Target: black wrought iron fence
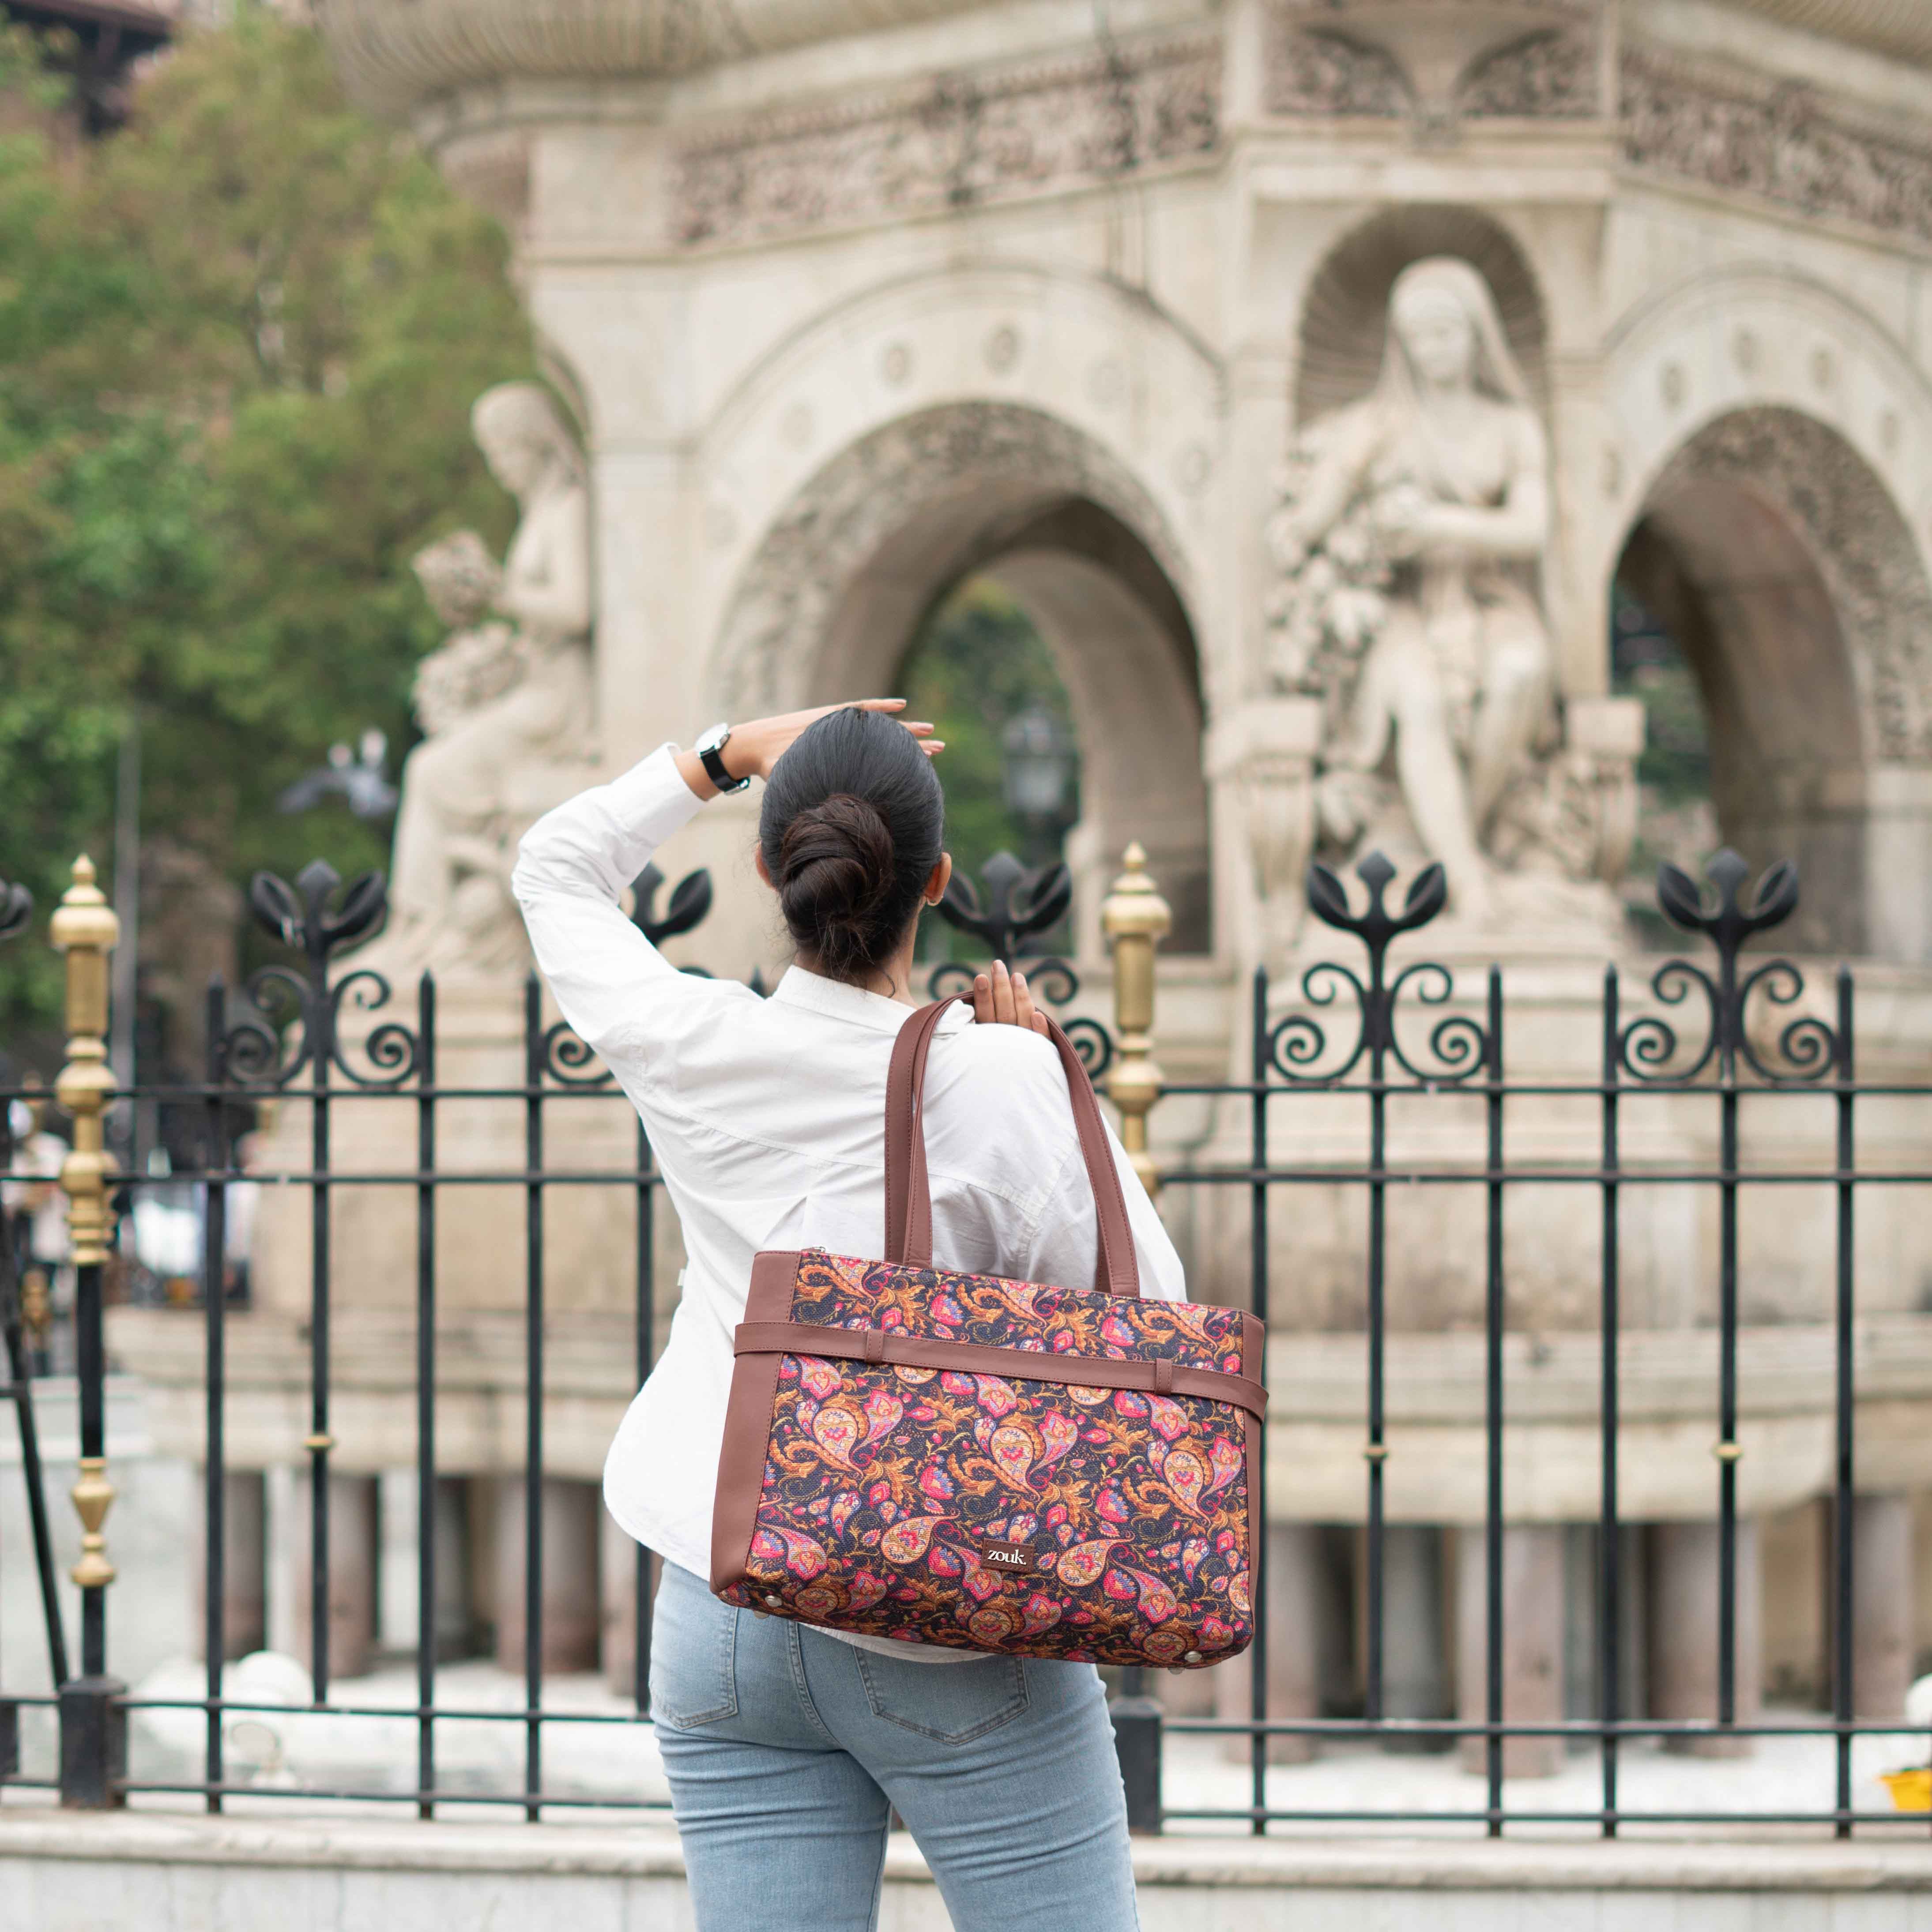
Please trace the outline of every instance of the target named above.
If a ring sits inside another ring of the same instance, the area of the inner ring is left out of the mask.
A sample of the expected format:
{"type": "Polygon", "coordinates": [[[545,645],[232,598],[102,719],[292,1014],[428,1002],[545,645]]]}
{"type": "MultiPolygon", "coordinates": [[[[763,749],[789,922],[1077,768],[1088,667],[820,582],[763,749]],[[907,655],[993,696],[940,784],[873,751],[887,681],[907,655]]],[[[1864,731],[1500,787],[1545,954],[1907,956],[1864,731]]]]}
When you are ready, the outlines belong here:
{"type": "MultiPolygon", "coordinates": [[[[1245,1714],[1176,1714],[1136,1672],[1114,1688],[1118,1740],[1136,1827],[1372,1818],[1498,1832],[1528,1816],[1610,1834],[1632,1822],[1831,1826],[1911,1825],[1912,1816],[1862,1808],[1853,1788],[1853,1744],[1862,1735],[1899,1733],[1897,1715],[1860,1716],[1853,1648],[1860,1616],[1852,1538],[1857,1519],[1860,1202],[1874,1191],[1932,1184],[1932,1168],[1857,1162],[1862,1106],[1911,1106],[1932,1088],[1888,1073],[1861,1082],[1854,1059],[1854,985],[1841,970],[1821,1013],[1792,963],[1744,949],[1789,915],[1797,882],[1787,867],[1768,874],[1748,902],[1744,868],[1730,854],[1712,866],[1712,890],[1667,870],[1660,887],[1664,911],[1710,946],[1649,974],[1637,1012],[1608,968],[1591,1014],[1599,1050],[1588,1075],[1511,1074],[1504,1036],[1509,1012],[1500,969],[1472,990],[1448,964],[1391,958],[1442,912],[1439,870],[1417,878],[1399,911],[1388,903],[1394,870],[1378,855],[1358,868],[1366,904],[1334,872],[1312,871],[1308,899],[1316,919],[1354,950],[1299,974],[1287,1002],[1258,974],[1246,1010],[1246,1077],[1157,1084],[1152,1062],[1154,952],[1164,910],[1143,873],[1111,902],[1114,1024],[1079,1016],[1083,1050],[1121,1107],[1124,1138],[1146,1171],[1148,1113],[1160,1096],[1191,1096],[1219,1129],[1161,1178],[1189,1202],[1197,1292],[1248,1302],[1290,1342],[1300,1330],[1278,1276],[1282,1198],[1318,1190],[1359,1214],[1360,1240],[1342,1244],[1361,1294],[1328,1336],[1358,1352],[1361,1461],[1358,1711],[1282,1710],[1270,1692],[1270,1579],[1262,1538],[1251,1581],[1257,1630],[1245,1714]],[[1480,1198],[1480,1228],[1469,1256],[1450,1258],[1480,1286],[1482,1708],[1456,1717],[1402,1714],[1388,1708],[1392,1201],[1460,1188],[1480,1198]],[[1822,1190],[1832,1201],[1827,1376],[1832,1435],[1829,1713],[1753,1716],[1738,1683],[1742,1319],[1746,1208],[1822,1190]],[[1715,1204],[1711,1306],[1715,1687],[1708,1713],[1635,1715],[1629,1661],[1621,1380],[1630,1202],[1648,1190],[1684,1190],[1715,1204]],[[1538,1190],[1586,1190],[1594,1201],[1596,1284],[1588,1318],[1572,1324],[1597,1354],[1594,1708],[1528,1718],[1508,1708],[1505,1537],[1518,1518],[1506,1482],[1512,1301],[1509,1210],[1538,1190]],[[1773,1808],[1632,1808],[1619,1780],[1631,1748],[1776,1737],[1826,1739],[1830,1789],[1773,1808]],[[1271,1744],[1287,1737],[1334,1747],[1454,1743],[1473,1739],[1481,1754],[1481,1803],[1367,1808],[1319,1801],[1270,1766],[1271,1744]],[[1505,1802],[1514,1740],[1590,1748],[1599,1755],[1597,1798],[1532,1812],[1505,1802]],[[1210,1804],[1179,1790],[1162,1749],[1168,1738],[1229,1738],[1245,1747],[1246,1802],[1210,1804]],[[1744,1112],[1810,1099],[1832,1126],[1821,1148],[1748,1160],[1744,1112]],[[1716,1116],[1709,1154],[1631,1156],[1631,1110],[1649,1104],[1716,1116]],[[1570,1109],[1555,1154],[1513,1157],[1510,1132],[1526,1108],[1570,1109]],[[1413,1150],[1414,1119],[1450,1119],[1474,1145],[1413,1150]],[[1314,1127],[1322,1109],[1342,1110],[1340,1130],[1314,1127]]],[[[664,1207],[640,1126],[622,1166],[574,1166],[555,1159],[556,1109],[613,1102],[610,1080],[578,1040],[548,1020],[533,978],[524,991],[519,1079],[474,1086],[442,1076],[434,976],[418,981],[412,1011],[378,973],[332,963],[376,926],[381,881],[310,866],[292,886],[258,880],[251,903],[300,962],[256,975],[238,1010],[220,988],[209,995],[207,1064],[198,1082],[140,1090],[196,1124],[199,1151],[167,1184],[199,1190],[205,1696],[136,1698],[110,1670],[104,1304],[116,1264],[114,1210],[158,1182],[103,1160],[104,1114],[117,1096],[104,1056],[110,916],[88,873],[68,896],[53,931],[68,954],[70,1057],[56,1092],[74,1127],[64,1181],[71,1204],[78,1474],[79,1671],[69,1672],[16,1282],[0,1244],[8,1382],[31,1504],[54,1690],[11,1696],[0,1686],[0,1780],[100,1807],[164,1791],[221,1808],[232,1796],[293,1795],[441,1806],[511,1803],[529,1816],[636,1798],[548,1780],[544,1742],[562,1727],[647,1724],[649,1558],[634,1555],[628,1708],[560,1709],[545,1698],[545,1510],[540,1506],[554,1312],[546,1307],[556,1190],[593,1190],[629,1204],[628,1376],[631,1387],[656,1357],[664,1207]],[[412,1762],[380,1785],[264,1780],[236,1766],[232,1724],[251,1716],[286,1716],[287,1708],[226,1694],[230,1342],[227,1220],[237,1189],[298,1190],[307,1203],[308,1306],[303,1330],[308,1709],[414,1731],[412,1762]],[[518,1363],[502,1391],[521,1398],[521,1703],[514,1708],[440,1700],[439,1606],[445,1595],[433,1505],[443,1466],[438,1424],[446,1311],[437,1270],[451,1192],[512,1189],[520,1197],[518,1363]],[[405,1256],[411,1270],[416,1610],[413,1703],[344,1700],[332,1657],[330,1473],[338,1453],[332,1246],[345,1190],[385,1191],[411,1202],[405,1256]],[[127,1738],[131,1712],[188,1712],[202,1720],[195,1774],[130,1776],[127,1738]],[[512,1726],[522,1740],[514,1781],[483,1788],[445,1774],[439,1751],[452,1725],[512,1726]],[[238,1110],[267,1100],[307,1112],[304,1156],[269,1172],[239,1166],[238,1110]],[[473,1103],[517,1110],[520,1159],[454,1168],[440,1130],[473,1103]],[[340,1109],[366,1102],[402,1110],[410,1157],[372,1164],[340,1109]],[[22,1770],[16,1744],[22,1713],[40,1709],[58,1720],[57,1769],[22,1770]]],[[[1055,879],[994,880],[987,905],[956,908],[990,948],[1010,957],[1064,910],[1055,879]]],[[[655,938],[703,918],[709,886],[684,880],[661,920],[654,882],[640,882],[638,920],[655,938]]],[[[1080,992],[1066,962],[1036,962],[1044,997],[1064,1003],[1080,992]]],[[[1294,1494],[1255,1497],[1258,1520],[1304,1513],[1294,1494]]],[[[26,923],[19,897],[4,895],[6,931],[26,923]]]]}

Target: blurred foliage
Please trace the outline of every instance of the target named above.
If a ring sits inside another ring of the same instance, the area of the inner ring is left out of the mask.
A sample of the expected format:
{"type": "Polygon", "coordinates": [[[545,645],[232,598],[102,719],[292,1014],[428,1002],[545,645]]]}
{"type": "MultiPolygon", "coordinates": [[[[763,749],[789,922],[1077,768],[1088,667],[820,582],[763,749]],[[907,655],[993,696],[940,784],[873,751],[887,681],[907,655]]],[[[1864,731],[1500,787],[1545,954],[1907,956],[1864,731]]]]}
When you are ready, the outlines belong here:
{"type": "MultiPolygon", "coordinates": [[[[931,611],[907,651],[895,694],[907,697],[910,716],[932,720],[946,746],[938,764],[946,796],[947,847],[958,868],[978,885],[980,869],[997,853],[1006,850],[1035,866],[1058,857],[1064,832],[1079,817],[1079,764],[1069,699],[1047,646],[1022,607],[992,579],[969,578],[931,611]],[[1001,734],[1010,721],[1036,705],[1046,710],[1061,727],[1072,750],[1069,782],[1059,824],[1044,827],[1030,824],[1010,810],[1006,799],[1001,734]]],[[[925,922],[922,946],[929,957],[973,958],[977,944],[934,917],[925,922]]],[[[1066,944],[1062,931],[1044,935],[1049,946],[1066,944]]]]}
{"type": "MultiPolygon", "coordinates": [[[[75,140],[40,50],[16,29],[0,38],[0,873],[31,885],[44,919],[80,849],[110,865],[116,748],[130,717],[142,730],[144,830],[168,835],[238,882],[260,866],[289,873],[319,853],[346,874],[386,862],[388,828],[357,823],[338,805],[293,819],[274,812],[274,795],[340,740],[380,727],[398,756],[411,737],[407,697],[416,659],[439,638],[407,563],[422,542],[464,523],[500,545],[514,524],[514,506],[488,478],[467,430],[470,402],[491,382],[531,374],[533,354],[496,226],[460,202],[410,145],[346,104],[315,35],[246,4],[226,27],[184,34],[138,87],[128,126],[98,145],[75,140]]],[[[58,965],[40,945],[20,942],[0,952],[0,1035],[55,1022],[58,965]]]]}

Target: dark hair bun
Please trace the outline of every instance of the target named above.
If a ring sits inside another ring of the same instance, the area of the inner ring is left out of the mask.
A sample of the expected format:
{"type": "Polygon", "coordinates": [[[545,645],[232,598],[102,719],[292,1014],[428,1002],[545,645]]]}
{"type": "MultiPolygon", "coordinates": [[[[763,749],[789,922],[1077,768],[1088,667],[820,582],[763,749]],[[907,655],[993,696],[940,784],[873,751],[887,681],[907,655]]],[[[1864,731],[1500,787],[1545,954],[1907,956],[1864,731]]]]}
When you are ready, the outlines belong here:
{"type": "Polygon", "coordinates": [[[890,828],[874,806],[850,793],[838,793],[797,813],[784,827],[780,841],[781,868],[776,876],[782,910],[790,931],[813,934],[813,950],[821,970],[841,980],[865,970],[871,950],[870,935],[892,882],[894,850],[890,828]]]}
{"type": "Polygon", "coordinates": [[[860,982],[879,971],[904,938],[943,848],[944,805],[939,782],[921,746],[898,722],[881,713],[846,709],[831,713],[806,729],[776,762],[760,803],[760,846],[788,928],[802,959],[814,970],[842,981],[860,982]]]}

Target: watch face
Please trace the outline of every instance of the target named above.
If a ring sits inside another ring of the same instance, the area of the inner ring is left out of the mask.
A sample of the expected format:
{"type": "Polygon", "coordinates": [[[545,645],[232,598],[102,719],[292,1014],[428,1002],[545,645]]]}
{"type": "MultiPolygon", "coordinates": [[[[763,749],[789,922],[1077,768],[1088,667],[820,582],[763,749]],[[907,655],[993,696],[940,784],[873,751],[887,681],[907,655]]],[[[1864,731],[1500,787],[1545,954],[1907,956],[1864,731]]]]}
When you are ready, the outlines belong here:
{"type": "Polygon", "coordinates": [[[700,754],[706,752],[715,752],[720,749],[729,737],[730,728],[728,724],[720,723],[712,726],[703,733],[697,741],[696,748],[700,754]]]}

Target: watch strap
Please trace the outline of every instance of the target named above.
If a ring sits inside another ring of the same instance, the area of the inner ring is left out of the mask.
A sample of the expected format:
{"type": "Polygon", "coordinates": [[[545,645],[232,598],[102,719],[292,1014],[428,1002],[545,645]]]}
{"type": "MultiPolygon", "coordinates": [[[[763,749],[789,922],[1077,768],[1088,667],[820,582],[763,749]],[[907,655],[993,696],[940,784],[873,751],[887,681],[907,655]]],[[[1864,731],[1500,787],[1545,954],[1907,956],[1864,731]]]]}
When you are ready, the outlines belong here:
{"type": "Polygon", "coordinates": [[[727,770],[721,754],[723,744],[729,740],[728,730],[714,743],[709,735],[698,745],[698,752],[708,777],[721,793],[736,792],[746,788],[751,782],[748,776],[735,778],[727,770]]]}

